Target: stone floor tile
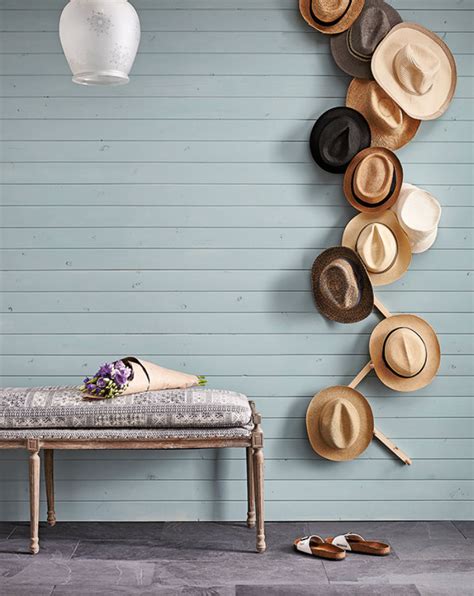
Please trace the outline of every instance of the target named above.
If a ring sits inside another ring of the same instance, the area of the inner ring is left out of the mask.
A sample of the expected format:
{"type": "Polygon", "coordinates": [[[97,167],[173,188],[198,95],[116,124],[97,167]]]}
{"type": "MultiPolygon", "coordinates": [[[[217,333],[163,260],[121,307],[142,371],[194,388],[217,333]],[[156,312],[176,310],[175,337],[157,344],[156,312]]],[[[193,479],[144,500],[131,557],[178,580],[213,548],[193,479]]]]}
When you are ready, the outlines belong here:
{"type": "MultiPolygon", "coordinates": [[[[165,525],[164,522],[77,522],[58,522],[53,528],[44,523],[40,524],[40,538],[48,538],[76,540],[154,540],[160,537],[162,531],[165,525]]],[[[12,537],[29,537],[29,524],[24,523],[16,527],[12,537]]]]}
{"type": "Polygon", "coordinates": [[[7,596],[50,596],[53,594],[54,586],[50,585],[39,586],[35,584],[27,585],[16,586],[11,584],[6,585],[2,583],[2,581],[0,578],[0,594],[7,596]]]}
{"type": "Polygon", "coordinates": [[[454,525],[465,538],[468,539],[474,540],[474,521],[456,521],[451,523],[455,524],[454,525]]]}
{"type": "Polygon", "coordinates": [[[386,585],[361,585],[346,583],[348,584],[333,584],[322,586],[311,584],[274,585],[236,586],[236,596],[421,596],[415,585],[391,586],[389,592],[386,585]]]}
{"type": "Polygon", "coordinates": [[[48,538],[44,538],[40,536],[40,552],[32,558],[29,548],[30,546],[30,536],[23,538],[12,537],[8,539],[0,540],[0,562],[2,555],[23,556],[30,559],[45,558],[56,558],[69,559],[78,545],[78,540],[59,540],[48,538]]]}
{"type": "Polygon", "coordinates": [[[0,539],[5,539],[9,537],[11,535],[15,528],[16,524],[12,522],[0,522],[0,539]]]}
{"type": "MultiPolygon", "coordinates": [[[[235,596],[235,589],[233,586],[221,587],[203,587],[187,586],[167,587],[152,585],[147,587],[135,588],[127,586],[115,586],[108,588],[102,588],[96,589],[92,588],[87,590],[87,596],[118,596],[122,595],[133,596],[235,596]]],[[[84,596],[84,588],[80,586],[62,585],[64,586],[56,586],[53,592],[53,596],[84,596]]]]}

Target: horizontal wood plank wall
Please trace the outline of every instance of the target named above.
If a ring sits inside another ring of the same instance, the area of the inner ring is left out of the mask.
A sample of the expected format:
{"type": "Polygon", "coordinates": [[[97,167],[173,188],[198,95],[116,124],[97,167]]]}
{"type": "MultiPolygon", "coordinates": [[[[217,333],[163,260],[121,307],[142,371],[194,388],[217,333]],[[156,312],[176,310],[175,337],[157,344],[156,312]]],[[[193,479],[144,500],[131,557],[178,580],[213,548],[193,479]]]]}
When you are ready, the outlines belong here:
{"type": "MultiPolygon", "coordinates": [[[[107,89],[74,86],[58,40],[58,19],[65,0],[0,0],[0,150],[2,193],[0,245],[2,335],[0,369],[1,385],[73,384],[103,361],[131,352],[170,366],[207,375],[211,386],[240,390],[254,398],[263,414],[266,437],[267,516],[271,519],[449,519],[473,517],[473,302],[472,298],[474,81],[472,3],[460,0],[396,0],[403,18],[431,27],[452,47],[459,69],[458,89],[450,110],[437,121],[423,124],[413,143],[399,151],[407,181],[427,187],[444,205],[440,232],[433,250],[415,257],[405,278],[377,293],[392,311],[419,313],[437,328],[444,353],[439,376],[431,386],[414,394],[394,394],[371,377],[360,386],[373,406],[378,426],[413,458],[412,467],[403,467],[375,442],[357,461],[336,464],[319,459],[308,447],[303,416],[310,397],[325,385],[348,382],[367,360],[368,337],[378,317],[350,326],[330,324],[315,311],[309,289],[309,267],[320,250],[339,242],[344,225],[354,213],[341,196],[341,178],[316,169],[306,144],[314,119],[326,108],[342,103],[349,79],[336,69],[328,52],[328,39],[305,26],[293,0],[135,0],[144,34],[129,86],[107,89]]],[[[245,519],[244,459],[239,451],[217,452],[134,452],[66,453],[57,455],[58,513],[61,520],[245,519]]],[[[26,458],[19,452],[0,455],[0,519],[27,518],[26,458]]]]}

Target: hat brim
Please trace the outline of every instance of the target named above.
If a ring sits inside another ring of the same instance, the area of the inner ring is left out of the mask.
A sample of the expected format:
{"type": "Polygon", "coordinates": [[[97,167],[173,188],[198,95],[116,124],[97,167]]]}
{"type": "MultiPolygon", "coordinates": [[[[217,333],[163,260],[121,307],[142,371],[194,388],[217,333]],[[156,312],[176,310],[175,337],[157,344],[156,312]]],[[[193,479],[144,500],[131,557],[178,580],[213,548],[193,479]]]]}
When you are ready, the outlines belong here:
{"type": "Polygon", "coordinates": [[[318,310],[326,317],[331,320],[342,323],[354,323],[363,320],[369,316],[374,307],[374,294],[371,282],[362,261],[355,251],[345,247],[338,246],[327,249],[320,254],[315,260],[312,267],[311,277],[313,296],[318,310]],[[359,302],[356,306],[350,309],[346,309],[338,308],[329,302],[321,291],[319,281],[322,272],[331,262],[339,258],[345,259],[350,263],[358,282],[361,294],[359,302]]]}
{"type": "Polygon", "coordinates": [[[371,137],[370,128],[368,123],[364,116],[355,110],[344,106],[339,106],[330,109],[323,113],[317,120],[312,129],[309,142],[311,154],[315,162],[323,169],[331,173],[344,173],[353,157],[359,151],[371,145],[371,137]],[[327,163],[323,158],[320,151],[319,142],[319,137],[324,128],[333,119],[342,117],[350,118],[358,128],[360,132],[360,141],[358,151],[356,151],[347,162],[343,163],[339,166],[333,166],[327,163]]]}
{"type": "Polygon", "coordinates": [[[395,214],[391,211],[385,211],[378,214],[371,214],[361,213],[354,217],[347,225],[343,233],[342,241],[342,245],[356,251],[357,240],[362,230],[368,225],[372,223],[380,223],[385,225],[390,228],[395,237],[397,244],[397,255],[391,267],[386,271],[379,273],[368,272],[369,278],[374,286],[378,286],[390,284],[404,275],[410,265],[412,253],[409,240],[406,234],[401,227],[395,214]]]}
{"type": "Polygon", "coordinates": [[[415,135],[419,128],[421,121],[411,117],[402,110],[403,114],[403,126],[397,130],[383,128],[376,123],[368,105],[367,97],[370,84],[378,84],[373,81],[356,78],[351,81],[348,89],[346,99],[346,106],[354,109],[358,111],[365,117],[369,124],[371,132],[371,142],[372,146],[384,147],[393,150],[401,148],[409,142],[415,135]]]}
{"type": "Polygon", "coordinates": [[[381,382],[391,389],[404,392],[418,390],[430,384],[436,375],[440,365],[441,352],[440,347],[435,331],[426,321],[414,315],[408,314],[393,315],[381,321],[372,332],[369,343],[370,356],[377,376],[381,382]],[[396,328],[405,327],[412,329],[421,337],[426,347],[427,357],[425,365],[421,372],[415,376],[410,378],[401,377],[393,372],[387,365],[384,358],[383,349],[386,337],[396,328]]]}
{"type": "Polygon", "coordinates": [[[398,199],[403,181],[403,168],[397,156],[391,151],[385,148],[379,147],[369,147],[356,155],[350,163],[344,175],[343,188],[344,194],[349,203],[360,212],[373,214],[380,213],[390,208],[398,199]],[[354,193],[353,182],[353,177],[358,164],[366,157],[372,154],[376,154],[381,153],[387,157],[393,165],[394,171],[395,183],[390,194],[381,202],[372,206],[362,204],[354,193]]]}
{"type": "Polygon", "coordinates": [[[306,416],[306,426],[308,438],[312,448],[317,454],[326,459],[334,461],[346,461],[354,459],[363,453],[369,445],[373,437],[374,429],[374,419],[371,407],[366,399],[361,393],[350,387],[341,385],[325,388],[313,397],[307,409],[306,416]],[[350,447],[343,449],[337,449],[327,444],[322,437],[319,426],[319,420],[322,409],[329,402],[334,399],[341,397],[348,400],[356,409],[359,415],[361,426],[359,436],[350,447]]]}
{"type": "MultiPolygon", "coordinates": [[[[363,79],[374,79],[371,68],[371,56],[365,59],[366,60],[351,53],[348,42],[349,30],[347,30],[342,33],[331,38],[330,43],[330,47],[332,55],[338,67],[343,71],[351,76],[363,79]]],[[[398,12],[391,6],[380,0],[366,0],[365,4],[358,18],[359,18],[368,7],[375,6],[382,8],[389,22],[391,28],[403,21],[398,12]]]]}
{"type": "Polygon", "coordinates": [[[364,6],[364,0],[352,0],[347,10],[341,18],[331,25],[327,26],[323,23],[315,20],[312,15],[310,5],[312,0],[299,0],[299,6],[300,12],[306,22],[313,28],[322,33],[330,35],[340,33],[348,29],[358,17],[364,6]]]}
{"type": "Polygon", "coordinates": [[[446,110],[453,97],[456,85],[457,77],[455,60],[451,52],[444,42],[432,32],[414,23],[401,23],[393,28],[377,47],[372,58],[371,67],[374,78],[390,97],[411,117],[421,120],[430,120],[435,119],[442,115],[446,110]],[[441,64],[436,81],[428,92],[419,96],[408,92],[401,85],[393,69],[394,59],[398,51],[409,43],[421,45],[435,53],[441,64]]]}

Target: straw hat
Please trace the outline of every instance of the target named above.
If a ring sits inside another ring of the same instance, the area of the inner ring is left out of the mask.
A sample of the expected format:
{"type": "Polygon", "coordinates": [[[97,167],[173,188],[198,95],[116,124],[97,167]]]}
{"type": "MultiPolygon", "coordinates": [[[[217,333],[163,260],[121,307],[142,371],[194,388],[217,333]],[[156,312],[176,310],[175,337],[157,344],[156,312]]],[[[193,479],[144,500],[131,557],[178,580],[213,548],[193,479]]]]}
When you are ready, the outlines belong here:
{"type": "Polygon", "coordinates": [[[393,28],[381,42],[374,53],[371,65],[374,78],[392,99],[411,117],[422,120],[430,120],[439,117],[447,108],[454,94],[456,83],[456,64],[449,49],[440,38],[430,31],[414,23],[402,23],[393,28]]]}
{"type": "Polygon", "coordinates": [[[365,118],[358,111],[345,107],[337,107],[328,110],[319,117],[312,130],[310,137],[310,149],[313,158],[318,165],[325,170],[332,173],[343,173],[354,156],[361,150],[370,146],[371,141],[370,128],[365,118]]]}
{"type": "Polygon", "coordinates": [[[403,171],[401,163],[395,154],[388,149],[377,147],[369,147],[356,155],[349,164],[344,176],[343,188],[346,199],[353,207],[362,212],[371,213],[378,213],[386,210],[394,204],[399,195],[403,179],[403,171]]]}
{"type": "Polygon", "coordinates": [[[339,35],[332,37],[330,41],[331,52],[336,63],[343,71],[352,76],[367,79],[373,79],[371,68],[371,58],[377,46],[394,26],[402,22],[402,18],[396,10],[381,0],[366,0],[362,11],[349,29],[339,35]]]}
{"type": "Polygon", "coordinates": [[[361,260],[353,250],[344,247],[338,246],[326,250],[319,255],[313,263],[311,280],[314,299],[317,307],[323,315],[332,320],[343,323],[353,323],[364,319],[372,312],[374,304],[374,296],[371,282],[361,260]]]}
{"type": "Polygon", "coordinates": [[[428,192],[411,184],[403,183],[398,200],[392,207],[398,218],[400,224],[407,235],[410,242],[412,253],[421,253],[429,249],[436,239],[438,230],[438,225],[441,215],[441,207],[438,201],[428,192]]]}
{"type": "Polygon", "coordinates": [[[360,213],[347,224],[342,237],[342,244],[356,251],[367,269],[372,284],[376,286],[389,284],[400,278],[407,270],[411,261],[411,253],[409,240],[392,211],[385,211],[377,215],[360,213]]]}
{"type": "Polygon", "coordinates": [[[299,3],[300,12],[307,23],[312,27],[325,34],[334,34],[343,32],[351,26],[360,13],[364,5],[364,0],[300,0],[299,3]]]}
{"type": "Polygon", "coordinates": [[[355,109],[365,116],[370,126],[373,145],[395,150],[407,144],[415,135],[421,122],[407,115],[385,92],[376,81],[353,79],[348,88],[346,99],[346,106],[355,109]]]}
{"type": "Polygon", "coordinates": [[[372,440],[374,429],[374,419],[370,405],[361,393],[347,386],[334,386],[324,389],[314,396],[308,407],[306,415],[306,425],[308,437],[313,450],[324,458],[335,461],[345,461],[354,459],[364,452],[372,440]]]}
{"type": "Polygon", "coordinates": [[[413,391],[427,386],[435,377],[440,365],[440,346],[435,332],[427,322],[419,317],[409,314],[393,315],[383,320],[376,326],[371,335],[369,345],[370,356],[377,376],[385,385],[397,391],[413,391]]]}

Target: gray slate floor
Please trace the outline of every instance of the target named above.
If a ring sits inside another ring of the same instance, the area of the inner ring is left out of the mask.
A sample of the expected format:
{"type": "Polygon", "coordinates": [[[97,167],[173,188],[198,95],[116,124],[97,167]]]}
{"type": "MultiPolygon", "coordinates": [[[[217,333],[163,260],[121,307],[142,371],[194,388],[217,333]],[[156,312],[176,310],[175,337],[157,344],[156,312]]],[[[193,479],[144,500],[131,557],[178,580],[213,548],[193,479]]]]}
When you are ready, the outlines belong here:
{"type": "Polygon", "coordinates": [[[27,524],[0,523],[0,595],[5,596],[108,596],[124,594],[170,596],[302,596],[317,595],[332,596],[419,595],[426,596],[474,594],[474,522],[287,522],[266,524],[268,549],[264,554],[253,553],[255,532],[238,523],[61,523],[53,528],[41,527],[41,552],[34,557],[27,554],[29,529],[27,524]],[[324,561],[293,552],[292,541],[299,536],[316,532],[325,536],[349,530],[359,532],[365,537],[388,541],[392,546],[392,554],[384,559],[348,553],[346,560],[338,562],[324,561]]]}

